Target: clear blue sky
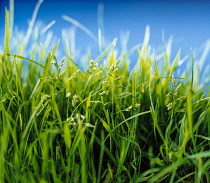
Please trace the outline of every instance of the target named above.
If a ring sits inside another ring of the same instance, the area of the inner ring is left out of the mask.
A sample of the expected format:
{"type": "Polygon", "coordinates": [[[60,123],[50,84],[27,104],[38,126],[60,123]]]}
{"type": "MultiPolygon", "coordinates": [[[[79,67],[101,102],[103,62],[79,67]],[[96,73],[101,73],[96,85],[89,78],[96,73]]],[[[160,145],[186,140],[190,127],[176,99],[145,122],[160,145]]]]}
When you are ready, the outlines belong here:
{"type": "MultiPolygon", "coordinates": [[[[161,46],[162,34],[163,29],[167,40],[171,34],[174,38],[174,49],[175,53],[181,46],[183,54],[188,54],[191,47],[197,49],[208,39],[210,38],[210,1],[204,0],[141,0],[137,1],[131,0],[92,0],[88,1],[74,0],[67,1],[63,0],[55,1],[57,0],[44,0],[38,14],[38,20],[42,20],[46,24],[55,19],[56,23],[51,29],[59,39],[61,35],[61,29],[71,27],[71,24],[60,18],[63,14],[74,18],[87,27],[96,35],[98,26],[97,21],[97,9],[99,1],[104,3],[104,29],[106,40],[110,41],[115,37],[119,37],[120,32],[130,31],[130,37],[128,47],[131,47],[142,42],[146,25],[150,25],[151,31],[151,39],[150,43],[155,47],[161,46]]],[[[23,1],[25,0],[15,0],[15,25],[19,27],[20,30],[24,30],[27,25],[27,21],[31,16],[34,8],[37,1],[33,0],[23,1]]],[[[76,35],[77,45],[79,48],[90,46],[95,43],[82,31],[78,30],[76,35]]],[[[0,9],[0,43],[2,43],[4,22],[4,8],[8,1],[9,0],[1,0],[0,9]]]]}

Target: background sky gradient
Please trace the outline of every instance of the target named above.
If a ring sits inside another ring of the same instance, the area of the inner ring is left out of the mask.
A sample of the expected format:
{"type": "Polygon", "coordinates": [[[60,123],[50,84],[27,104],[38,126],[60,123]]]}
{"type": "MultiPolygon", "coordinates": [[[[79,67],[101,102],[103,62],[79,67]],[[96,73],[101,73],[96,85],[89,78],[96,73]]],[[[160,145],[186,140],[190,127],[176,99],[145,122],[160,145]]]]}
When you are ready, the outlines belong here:
{"type": "MultiPolygon", "coordinates": [[[[55,19],[56,23],[49,29],[54,32],[57,39],[61,37],[61,30],[69,28],[73,25],[72,24],[62,19],[62,15],[66,15],[71,17],[87,27],[97,36],[98,24],[98,6],[99,4],[103,5],[103,22],[105,39],[109,44],[115,37],[119,38],[122,33],[130,32],[128,48],[130,48],[143,41],[146,24],[150,26],[151,34],[150,43],[155,49],[162,45],[162,32],[164,31],[165,40],[168,40],[171,35],[173,36],[173,50],[172,55],[175,55],[180,47],[182,47],[182,56],[186,55],[190,53],[190,48],[194,49],[198,55],[205,45],[203,45],[210,37],[210,1],[204,0],[132,0],[92,0],[88,1],[82,0],[61,0],[57,1],[53,0],[44,0],[41,6],[38,14],[37,21],[41,20],[46,25],[55,19]]],[[[22,0],[15,0],[15,25],[20,31],[25,31],[27,26],[27,20],[31,18],[33,10],[38,0],[30,0],[26,1],[22,0]]],[[[85,49],[89,47],[93,48],[97,47],[96,43],[85,33],[81,30],[77,28],[76,39],[76,45],[78,49],[85,49]]],[[[8,4],[9,0],[0,0],[0,44],[3,45],[4,25],[4,9],[8,4]]]]}

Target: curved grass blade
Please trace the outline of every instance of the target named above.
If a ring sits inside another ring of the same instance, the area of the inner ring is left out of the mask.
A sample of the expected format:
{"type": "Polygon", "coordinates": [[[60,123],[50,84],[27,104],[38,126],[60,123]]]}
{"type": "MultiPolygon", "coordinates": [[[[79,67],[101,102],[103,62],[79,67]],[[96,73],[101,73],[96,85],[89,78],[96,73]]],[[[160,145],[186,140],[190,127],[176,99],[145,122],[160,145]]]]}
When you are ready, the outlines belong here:
{"type": "Polygon", "coordinates": [[[73,24],[81,29],[88,35],[96,42],[97,42],[97,39],[93,33],[86,27],[74,19],[68,16],[64,15],[63,14],[62,18],[67,21],[73,24]]]}
{"type": "Polygon", "coordinates": [[[43,65],[32,60],[24,57],[22,56],[11,54],[7,53],[7,56],[11,56],[16,58],[20,58],[21,59],[26,60],[33,63],[38,65],[42,67],[43,68],[45,68],[43,65]]]}

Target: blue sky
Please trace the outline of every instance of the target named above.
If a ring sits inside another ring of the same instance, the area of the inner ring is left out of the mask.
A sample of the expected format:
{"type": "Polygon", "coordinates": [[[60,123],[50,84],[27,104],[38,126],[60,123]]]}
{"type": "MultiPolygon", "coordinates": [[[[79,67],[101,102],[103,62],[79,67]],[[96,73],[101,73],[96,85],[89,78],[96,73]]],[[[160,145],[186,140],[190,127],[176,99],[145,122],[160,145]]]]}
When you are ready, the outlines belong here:
{"type": "MultiPolygon", "coordinates": [[[[162,31],[164,30],[166,41],[172,34],[174,38],[173,45],[174,54],[181,46],[183,55],[188,54],[191,47],[199,51],[199,49],[205,41],[210,38],[210,1],[204,0],[141,0],[137,1],[131,0],[92,0],[88,1],[82,0],[72,0],[68,1],[62,0],[57,1],[53,0],[44,0],[38,14],[37,20],[42,20],[45,26],[53,20],[57,21],[51,28],[57,38],[61,38],[61,30],[71,27],[72,25],[61,18],[63,14],[71,17],[78,21],[87,27],[97,36],[98,25],[97,12],[98,5],[101,1],[104,7],[104,11],[103,15],[104,19],[103,23],[104,27],[104,34],[108,43],[115,37],[119,37],[120,33],[130,31],[130,36],[128,46],[130,48],[143,41],[144,33],[146,25],[150,25],[151,33],[150,43],[155,47],[157,47],[162,44],[162,31]]],[[[19,27],[19,30],[25,30],[27,25],[27,20],[31,18],[32,13],[37,1],[33,0],[23,1],[25,0],[15,0],[15,25],[19,27]]],[[[77,45],[81,49],[85,47],[94,47],[94,42],[83,31],[78,29],[76,37],[77,45]]],[[[2,43],[4,22],[4,8],[7,3],[8,5],[8,0],[2,0],[0,6],[0,43],[2,43]]]]}

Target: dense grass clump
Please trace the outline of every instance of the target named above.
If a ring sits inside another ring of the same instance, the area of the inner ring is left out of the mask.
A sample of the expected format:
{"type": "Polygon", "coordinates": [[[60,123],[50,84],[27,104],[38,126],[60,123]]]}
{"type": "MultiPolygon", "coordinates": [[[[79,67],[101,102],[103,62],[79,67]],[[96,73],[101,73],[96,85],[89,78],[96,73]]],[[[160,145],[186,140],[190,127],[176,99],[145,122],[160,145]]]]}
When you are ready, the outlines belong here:
{"type": "MultiPolygon", "coordinates": [[[[141,47],[137,47],[138,60],[135,66],[130,70],[127,60],[127,53],[116,59],[114,48],[115,40],[96,60],[86,59],[90,66],[85,71],[81,70],[72,59],[68,41],[66,45],[66,58],[60,61],[56,57],[58,50],[59,43],[46,55],[46,48],[35,41],[30,52],[27,52],[28,58],[23,56],[28,39],[22,44],[18,44],[16,54],[11,51],[8,14],[6,10],[5,38],[4,53],[0,53],[0,166],[0,182],[70,182],[74,183],[81,182],[133,182],[205,182],[210,182],[210,118],[209,93],[204,94],[205,88],[199,88],[199,78],[193,66],[193,57],[190,61],[192,66],[183,73],[179,73],[180,53],[179,51],[172,64],[169,60],[169,50],[163,51],[162,56],[156,57],[148,46],[149,36],[149,31],[147,27],[144,41],[141,47]],[[24,66],[23,60],[28,61],[24,66]],[[36,61],[34,55],[38,55],[36,61]],[[162,62],[160,67],[158,62],[162,62]]],[[[26,35],[30,36],[30,32],[26,35]]]]}

